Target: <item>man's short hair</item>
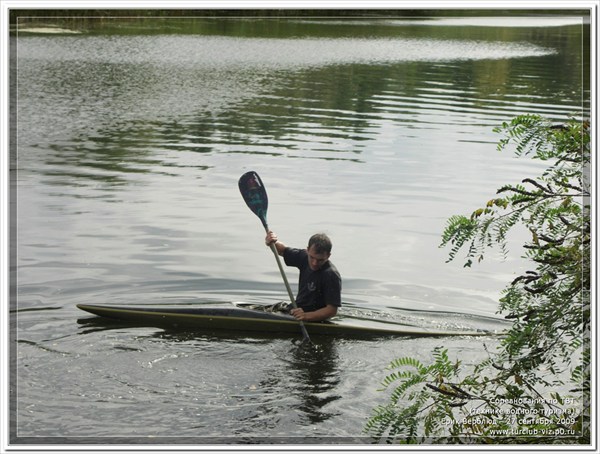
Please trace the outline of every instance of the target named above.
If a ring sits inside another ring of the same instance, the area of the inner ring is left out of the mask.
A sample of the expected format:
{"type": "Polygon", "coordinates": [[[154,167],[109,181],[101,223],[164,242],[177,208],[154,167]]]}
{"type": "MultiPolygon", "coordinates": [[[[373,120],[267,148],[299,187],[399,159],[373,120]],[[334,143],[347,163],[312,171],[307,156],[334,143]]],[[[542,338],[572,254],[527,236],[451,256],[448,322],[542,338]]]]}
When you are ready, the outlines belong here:
{"type": "Polygon", "coordinates": [[[330,254],[332,249],[332,242],[326,234],[322,233],[315,234],[309,239],[308,248],[309,250],[313,246],[316,253],[321,254],[325,253],[330,254]]]}

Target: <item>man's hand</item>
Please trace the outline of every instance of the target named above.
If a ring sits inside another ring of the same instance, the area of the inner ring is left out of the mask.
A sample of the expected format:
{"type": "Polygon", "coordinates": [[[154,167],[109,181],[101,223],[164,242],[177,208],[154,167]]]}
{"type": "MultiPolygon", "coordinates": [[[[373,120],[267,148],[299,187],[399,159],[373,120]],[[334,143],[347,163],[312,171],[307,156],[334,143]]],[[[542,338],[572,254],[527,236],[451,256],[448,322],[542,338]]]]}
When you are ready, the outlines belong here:
{"type": "Polygon", "coordinates": [[[265,244],[269,247],[271,243],[275,243],[278,241],[278,237],[277,236],[273,231],[269,230],[267,233],[265,240],[265,244]]]}
{"type": "Polygon", "coordinates": [[[299,308],[295,308],[290,311],[291,315],[295,318],[300,321],[304,321],[307,320],[307,313],[305,313],[303,309],[299,308]]]}

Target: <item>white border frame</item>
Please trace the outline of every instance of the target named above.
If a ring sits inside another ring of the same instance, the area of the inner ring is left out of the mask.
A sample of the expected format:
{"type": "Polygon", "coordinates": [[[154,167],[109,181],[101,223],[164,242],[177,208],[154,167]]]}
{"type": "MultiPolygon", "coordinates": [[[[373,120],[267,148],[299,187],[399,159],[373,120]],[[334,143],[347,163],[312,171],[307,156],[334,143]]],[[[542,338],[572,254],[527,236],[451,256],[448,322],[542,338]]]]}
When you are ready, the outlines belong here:
{"type": "MultiPolygon", "coordinates": [[[[10,331],[9,308],[9,204],[10,200],[9,149],[10,132],[9,127],[9,9],[238,9],[401,9],[405,8],[422,9],[487,9],[491,11],[501,9],[576,9],[591,10],[591,85],[591,124],[592,150],[591,173],[592,194],[591,207],[592,250],[591,263],[592,280],[591,303],[597,302],[597,290],[594,279],[597,275],[597,218],[598,210],[597,191],[598,127],[597,106],[598,84],[597,75],[598,11],[600,7],[600,0],[572,1],[517,0],[497,1],[460,1],[454,2],[402,0],[398,1],[322,1],[318,0],[288,1],[267,0],[257,1],[174,1],[158,0],[121,1],[117,0],[91,1],[65,0],[58,1],[0,0],[0,97],[2,101],[0,113],[0,363],[0,453],[11,452],[59,452],[100,451],[121,452],[152,451],[251,452],[309,451],[314,452],[349,452],[400,451],[399,446],[320,446],[263,446],[235,446],[107,445],[102,448],[98,445],[9,445],[9,405],[10,393],[8,379],[10,355],[8,336],[10,331]]],[[[592,304],[592,323],[591,342],[593,355],[591,359],[592,375],[591,428],[597,428],[597,350],[597,308],[592,304]]],[[[554,452],[559,451],[597,451],[597,433],[592,431],[591,446],[535,446],[526,451],[554,452]]],[[[404,447],[401,451],[482,451],[482,446],[446,446],[437,448],[417,447],[404,447]]],[[[512,448],[495,445],[488,450],[499,451],[516,451],[512,448]]],[[[525,451],[520,445],[517,449],[525,451]]]]}

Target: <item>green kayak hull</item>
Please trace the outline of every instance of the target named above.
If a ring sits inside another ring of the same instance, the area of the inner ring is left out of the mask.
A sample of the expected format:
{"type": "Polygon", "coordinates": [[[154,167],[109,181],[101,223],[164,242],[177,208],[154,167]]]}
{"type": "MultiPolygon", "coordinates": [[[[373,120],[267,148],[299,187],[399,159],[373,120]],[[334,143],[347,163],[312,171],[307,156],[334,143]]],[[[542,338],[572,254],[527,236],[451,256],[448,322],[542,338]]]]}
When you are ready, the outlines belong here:
{"type": "MultiPolygon", "coordinates": [[[[145,326],[166,327],[180,329],[247,331],[270,333],[283,333],[297,335],[300,331],[299,323],[290,315],[260,311],[233,304],[226,307],[139,307],[135,306],[127,307],[117,306],[77,304],[79,309],[95,315],[145,326]]],[[[392,323],[363,320],[347,320],[342,317],[334,317],[334,319],[321,322],[304,322],[310,335],[368,336],[388,335],[399,336],[469,336],[490,334],[482,331],[455,331],[435,330],[392,323]]]]}

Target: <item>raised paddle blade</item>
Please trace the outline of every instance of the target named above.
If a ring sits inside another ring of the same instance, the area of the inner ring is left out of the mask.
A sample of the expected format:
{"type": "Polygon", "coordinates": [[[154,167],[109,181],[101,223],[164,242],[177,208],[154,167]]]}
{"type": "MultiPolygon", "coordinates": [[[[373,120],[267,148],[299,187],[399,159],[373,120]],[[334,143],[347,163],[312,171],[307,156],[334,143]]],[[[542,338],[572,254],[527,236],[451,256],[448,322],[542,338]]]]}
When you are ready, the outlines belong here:
{"type": "Polygon", "coordinates": [[[268,199],[266,190],[258,174],[254,171],[250,171],[241,176],[238,183],[241,195],[242,195],[247,205],[254,214],[258,216],[266,231],[268,228],[267,219],[268,199]]]}

